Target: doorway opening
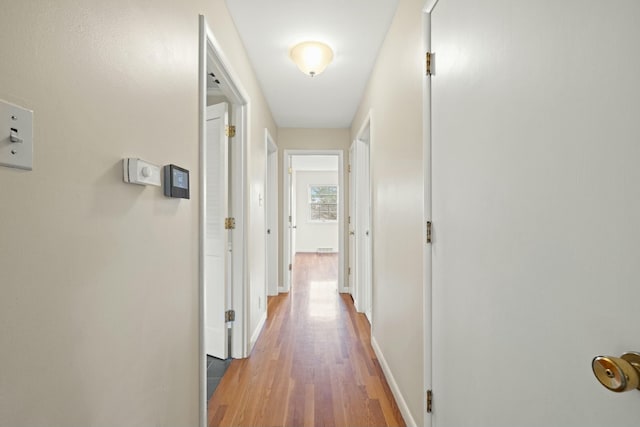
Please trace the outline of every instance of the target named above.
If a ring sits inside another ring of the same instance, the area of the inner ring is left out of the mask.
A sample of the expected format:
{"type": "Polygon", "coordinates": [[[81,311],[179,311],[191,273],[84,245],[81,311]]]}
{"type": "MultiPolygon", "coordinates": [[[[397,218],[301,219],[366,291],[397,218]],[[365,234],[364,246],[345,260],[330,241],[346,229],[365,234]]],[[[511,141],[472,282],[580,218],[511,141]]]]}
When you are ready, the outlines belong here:
{"type": "Polygon", "coordinates": [[[200,425],[206,425],[207,415],[207,403],[216,384],[231,358],[244,358],[247,349],[245,281],[246,237],[245,229],[246,209],[244,184],[248,105],[248,97],[226,61],[218,44],[206,23],[204,16],[200,15],[199,62],[199,125],[200,129],[199,194],[199,260],[200,398],[200,425]],[[215,369],[210,369],[217,359],[215,369]]]}
{"type": "Polygon", "coordinates": [[[308,269],[311,265],[323,270],[323,283],[334,288],[338,292],[347,292],[348,283],[344,279],[344,225],[343,152],[339,150],[285,150],[284,184],[284,202],[283,215],[284,245],[283,251],[284,291],[288,292],[293,285],[294,271],[298,268],[308,269]]]}

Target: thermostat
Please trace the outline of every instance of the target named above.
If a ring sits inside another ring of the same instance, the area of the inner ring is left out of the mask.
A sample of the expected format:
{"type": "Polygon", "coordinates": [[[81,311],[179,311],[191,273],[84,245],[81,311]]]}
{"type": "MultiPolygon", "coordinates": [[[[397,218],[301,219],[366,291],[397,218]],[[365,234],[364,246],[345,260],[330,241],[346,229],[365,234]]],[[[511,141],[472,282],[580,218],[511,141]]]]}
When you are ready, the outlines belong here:
{"type": "Polygon", "coordinates": [[[160,167],[137,158],[125,158],[123,161],[123,176],[124,182],[141,185],[148,185],[161,186],[160,167]]]}
{"type": "Polygon", "coordinates": [[[164,194],[168,197],[190,199],[189,186],[189,171],[175,165],[172,164],[164,166],[164,194]]]}

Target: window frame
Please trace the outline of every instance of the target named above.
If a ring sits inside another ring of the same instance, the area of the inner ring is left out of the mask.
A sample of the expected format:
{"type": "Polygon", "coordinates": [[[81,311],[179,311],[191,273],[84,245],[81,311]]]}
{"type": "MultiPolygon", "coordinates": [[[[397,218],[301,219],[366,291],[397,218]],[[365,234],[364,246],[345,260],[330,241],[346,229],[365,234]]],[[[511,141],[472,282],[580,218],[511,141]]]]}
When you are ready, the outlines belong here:
{"type": "Polygon", "coordinates": [[[328,224],[337,223],[339,219],[339,193],[340,189],[338,184],[309,184],[307,190],[307,197],[308,215],[307,222],[311,223],[322,224],[328,224]],[[335,187],[336,191],[335,195],[336,199],[336,204],[328,203],[312,203],[312,197],[311,193],[313,187],[335,187]],[[312,205],[335,205],[335,219],[314,219],[312,216],[313,212],[312,205]]]}

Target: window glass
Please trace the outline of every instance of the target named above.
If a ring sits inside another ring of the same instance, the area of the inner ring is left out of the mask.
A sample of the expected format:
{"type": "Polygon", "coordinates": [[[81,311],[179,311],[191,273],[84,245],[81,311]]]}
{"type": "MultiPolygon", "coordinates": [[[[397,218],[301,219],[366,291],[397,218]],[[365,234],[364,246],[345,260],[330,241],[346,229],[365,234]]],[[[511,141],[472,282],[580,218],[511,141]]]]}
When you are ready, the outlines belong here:
{"type": "Polygon", "coordinates": [[[309,203],[310,221],[337,221],[337,185],[309,185],[309,203]]]}

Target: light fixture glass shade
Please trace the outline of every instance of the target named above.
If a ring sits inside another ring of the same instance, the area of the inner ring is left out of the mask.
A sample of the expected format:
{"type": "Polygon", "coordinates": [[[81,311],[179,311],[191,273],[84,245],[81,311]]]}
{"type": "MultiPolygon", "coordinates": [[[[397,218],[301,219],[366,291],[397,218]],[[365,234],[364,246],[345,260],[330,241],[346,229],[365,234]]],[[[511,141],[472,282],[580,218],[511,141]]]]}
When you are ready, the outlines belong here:
{"type": "Polygon", "coordinates": [[[290,51],[290,56],[292,60],[302,72],[313,77],[324,71],[327,66],[333,59],[333,50],[327,45],[321,42],[309,41],[300,43],[293,47],[290,51]]]}

